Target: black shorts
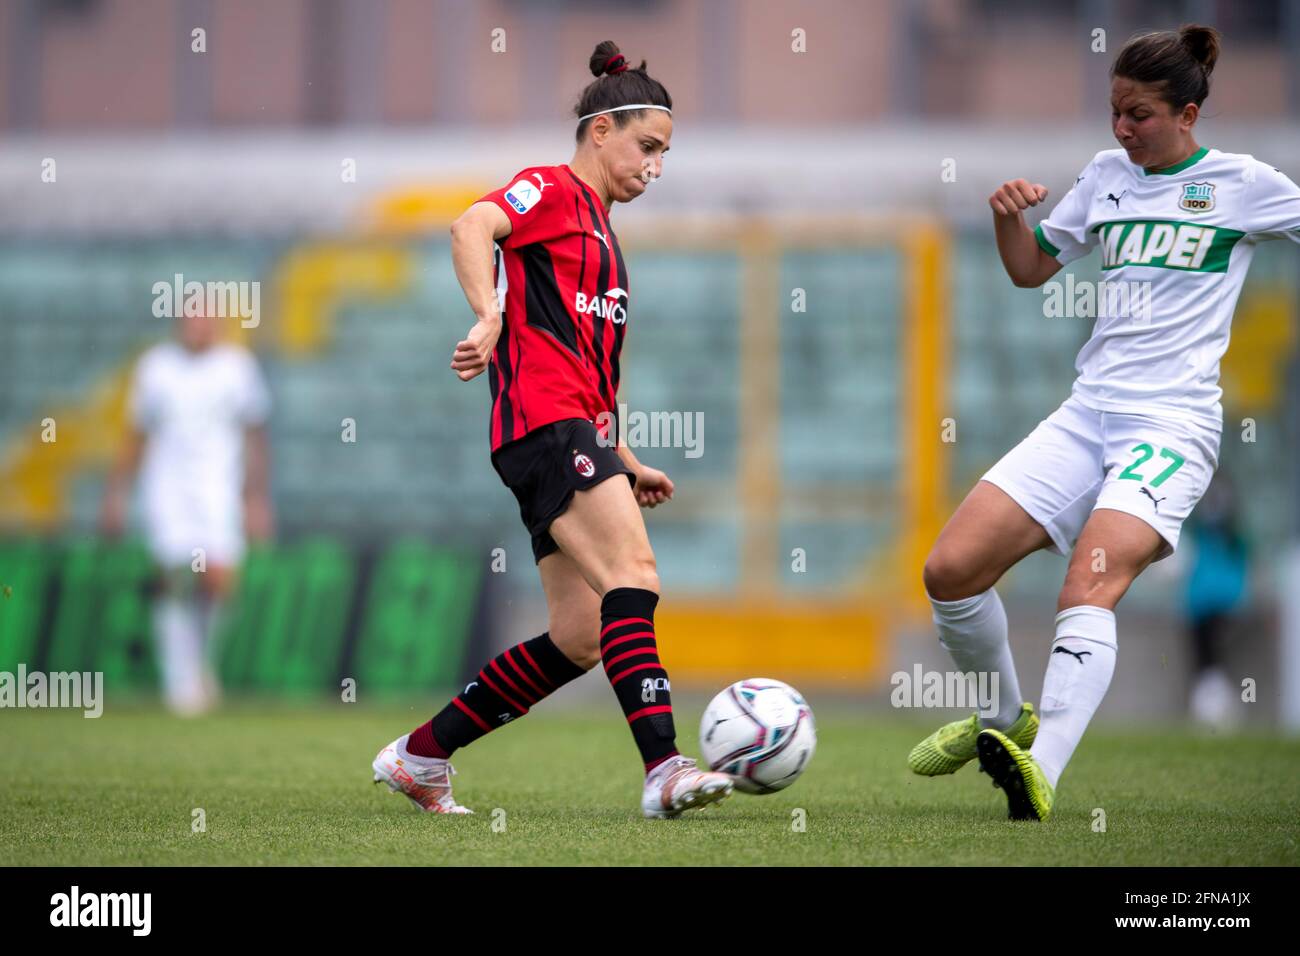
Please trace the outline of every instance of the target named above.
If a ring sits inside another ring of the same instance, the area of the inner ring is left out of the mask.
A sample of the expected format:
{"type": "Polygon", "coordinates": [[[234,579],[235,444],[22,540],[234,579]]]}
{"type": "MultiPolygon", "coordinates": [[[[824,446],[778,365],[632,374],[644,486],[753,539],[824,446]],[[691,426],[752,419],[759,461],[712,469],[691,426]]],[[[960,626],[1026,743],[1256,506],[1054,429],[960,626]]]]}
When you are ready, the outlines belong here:
{"type": "Polygon", "coordinates": [[[522,520],[531,535],[535,562],[556,551],[558,546],[548,531],[550,524],[567,509],[576,491],[589,489],[615,474],[625,474],[634,486],[635,476],[618,455],[615,447],[600,444],[594,424],[584,419],[566,419],[537,428],[523,437],[502,446],[492,455],[492,464],[505,485],[513,492],[519,503],[522,520]]]}

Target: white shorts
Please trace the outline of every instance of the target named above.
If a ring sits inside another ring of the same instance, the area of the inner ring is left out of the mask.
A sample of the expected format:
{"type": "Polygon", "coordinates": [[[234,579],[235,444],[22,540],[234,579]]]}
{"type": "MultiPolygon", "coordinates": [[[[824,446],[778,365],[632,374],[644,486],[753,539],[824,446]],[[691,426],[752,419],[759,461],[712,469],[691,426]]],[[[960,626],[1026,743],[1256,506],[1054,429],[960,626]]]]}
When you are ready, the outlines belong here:
{"type": "Polygon", "coordinates": [[[1050,549],[1065,556],[1072,549],[1092,512],[1101,507],[1133,515],[1150,525],[1166,542],[1157,560],[1171,555],[1177,546],[1182,525],[1208,487],[1217,466],[1220,432],[1207,426],[1169,418],[1101,411],[1086,406],[1072,396],[982,477],[1003,490],[1046,530],[1053,543],[1050,549]]]}
{"type": "Polygon", "coordinates": [[[191,565],[195,559],[195,549],[202,549],[206,565],[233,567],[239,564],[246,549],[242,526],[242,507],[235,496],[202,493],[194,489],[152,487],[143,497],[142,508],[146,543],[156,563],[164,567],[191,565]]]}

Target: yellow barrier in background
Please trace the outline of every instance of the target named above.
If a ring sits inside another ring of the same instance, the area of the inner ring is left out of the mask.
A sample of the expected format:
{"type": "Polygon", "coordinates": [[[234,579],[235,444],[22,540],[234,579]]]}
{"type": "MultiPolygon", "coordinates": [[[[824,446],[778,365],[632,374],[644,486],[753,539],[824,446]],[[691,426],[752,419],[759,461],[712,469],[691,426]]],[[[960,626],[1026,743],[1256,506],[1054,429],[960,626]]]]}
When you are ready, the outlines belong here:
{"type": "Polygon", "coordinates": [[[666,598],[656,613],[656,632],[662,658],[678,683],[720,686],[745,676],[766,677],[809,686],[856,688],[881,680],[886,659],[885,642],[888,632],[886,614],[858,603],[825,603],[806,600],[726,601],[683,601],[666,598]]]}

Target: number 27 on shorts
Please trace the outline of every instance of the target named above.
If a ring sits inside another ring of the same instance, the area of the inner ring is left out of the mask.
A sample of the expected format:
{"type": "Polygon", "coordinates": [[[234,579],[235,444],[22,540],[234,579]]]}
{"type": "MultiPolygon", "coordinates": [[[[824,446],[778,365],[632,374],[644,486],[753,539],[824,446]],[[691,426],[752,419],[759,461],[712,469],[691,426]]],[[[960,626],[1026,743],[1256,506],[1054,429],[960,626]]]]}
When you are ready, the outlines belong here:
{"type": "MultiPolygon", "coordinates": [[[[1152,445],[1145,443],[1141,443],[1130,449],[1139,456],[1118,476],[1120,480],[1127,479],[1145,482],[1146,478],[1138,469],[1145,465],[1156,453],[1152,445]]],[[[1178,470],[1184,463],[1185,458],[1170,448],[1161,448],[1159,454],[1161,458],[1169,460],[1170,464],[1166,467],[1153,479],[1149,483],[1151,487],[1158,487],[1178,470]]]]}

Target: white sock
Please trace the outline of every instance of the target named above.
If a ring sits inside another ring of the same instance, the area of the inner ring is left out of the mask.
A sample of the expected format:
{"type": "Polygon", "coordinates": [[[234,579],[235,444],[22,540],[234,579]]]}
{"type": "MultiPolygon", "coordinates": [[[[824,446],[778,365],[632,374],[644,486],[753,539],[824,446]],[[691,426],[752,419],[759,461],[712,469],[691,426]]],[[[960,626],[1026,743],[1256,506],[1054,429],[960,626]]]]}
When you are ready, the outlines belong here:
{"type": "Polygon", "coordinates": [[[1022,702],[1016,673],[1009,645],[1006,612],[995,589],[991,588],[981,594],[955,601],[939,601],[931,597],[933,616],[941,644],[947,649],[958,669],[963,672],[998,674],[997,715],[988,717],[981,716],[981,726],[1005,730],[1018,718],[1022,702]]]}
{"type": "Polygon", "coordinates": [[[153,608],[154,627],[158,650],[165,699],[174,710],[191,710],[200,704],[204,696],[202,634],[198,618],[190,602],[174,596],[164,596],[156,601],[153,608]]]}
{"type": "Polygon", "coordinates": [[[205,691],[211,698],[219,694],[219,682],[217,674],[217,666],[219,650],[217,643],[217,634],[224,621],[225,602],[204,596],[197,600],[195,611],[201,637],[201,663],[205,686],[205,691]]]}
{"type": "Polygon", "coordinates": [[[1041,724],[1030,752],[1054,787],[1106,692],[1114,671],[1117,650],[1116,621],[1113,611],[1086,605],[1065,609],[1056,616],[1056,634],[1045,677],[1041,703],[1041,724]]]}

